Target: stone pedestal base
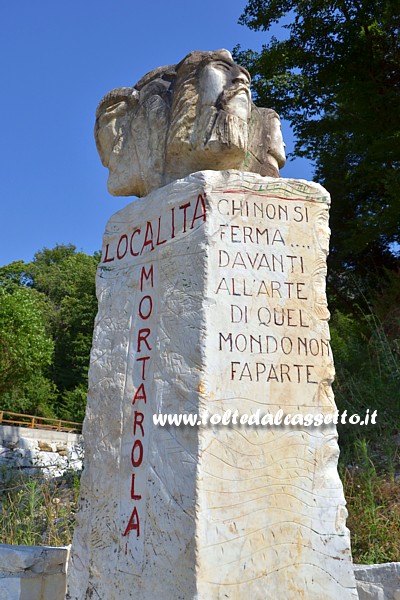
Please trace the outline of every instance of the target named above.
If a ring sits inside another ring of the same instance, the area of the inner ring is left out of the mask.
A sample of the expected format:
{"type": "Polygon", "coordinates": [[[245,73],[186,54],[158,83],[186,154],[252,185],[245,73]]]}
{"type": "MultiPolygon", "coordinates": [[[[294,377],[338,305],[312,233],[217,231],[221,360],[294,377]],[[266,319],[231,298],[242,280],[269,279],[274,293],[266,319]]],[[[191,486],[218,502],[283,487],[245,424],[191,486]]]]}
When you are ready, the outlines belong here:
{"type": "Polygon", "coordinates": [[[325,289],[329,196],[320,186],[306,181],[265,178],[251,173],[203,171],[173,183],[115,213],[107,225],[97,283],[99,303],[90,368],[89,400],[84,429],[86,455],[79,514],[69,573],[69,599],[203,600],[277,600],[357,600],[343,493],[337,470],[338,445],[335,426],[331,423],[336,411],[331,388],[334,371],[330,347],[325,289]],[[198,415],[198,425],[154,425],[153,414],[198,415]],[[323,418],[328,424],[316,426],[323,418]]]}

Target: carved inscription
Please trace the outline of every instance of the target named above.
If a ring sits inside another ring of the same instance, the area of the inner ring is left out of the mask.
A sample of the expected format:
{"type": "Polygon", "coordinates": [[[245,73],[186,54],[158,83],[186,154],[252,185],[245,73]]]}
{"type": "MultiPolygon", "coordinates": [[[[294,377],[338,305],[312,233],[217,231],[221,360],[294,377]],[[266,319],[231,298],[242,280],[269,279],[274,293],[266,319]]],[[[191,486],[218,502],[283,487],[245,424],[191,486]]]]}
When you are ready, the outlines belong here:
{"type": "Polygon", "coordinates": [[[123,478],[121,482],[121,536],[124,541],[122,555],[119,561],[119,569],[126,572],[134,568],[138,574],[142,569],[146,527],[148,483],[149,447],[155,402],[154,375],[154,350],[157,346],[157,328],[159,323],[157,290],[160,286],[159,264],[164,260],[163,251],[171,243],[178,245],[184,237],[205,224],[206,220],[206,194],[202,193],[179,203],[152,219],[135,224],[127,223],[123,230],[116,231],[104,242],[103,259],[100,270],[110,273],[121,266],[128,269],[132,293],[131,300],[132,312],[127,363],[127,384],[125,388],[124,429],[122,444],[123,478]]]}
{"type": "Polygon", "coordinates": [[[174,206],[154,220],[150,220],[143,224],[131,227],[128,231],[121,234],[111,242],[105,243],[103,252],[102,261],[103,268],[111,263],[122,261],[126,262],[135,258],[139,258],[173,240],[179,235],[187,233],[206,221],[206,214],[205,195],[199,194],[196,200],[187,201],[176,207],[174,206]]]}
{"type": "Polygon", "coordinates": [[[138,331],[133,333],[136,341],[136,366],[134,370],[136,389],[132,402],[133,407],[132,424],[132,445],[130,457],[132,466],[132,473],[130,489],[130,496],[134,503],[131,515],[122,536],[126,536],[133,530],[138,538],[141,533],[140,524],[143,507],[141,506],[142,494],[136,487],[137,470],[142,467],[144,456],[144,447],[143,442],[145,435],[145,415],[140,405],[147,403],[146,382],[146,374],[151,360],[152,344],[152,331],[146,324],[153,311],[154,266],[152,262],[148,267],[142,266],[140,274],[140,298],[138,306],[138,331]]]}
{"type": "Polygon", "coordinates": [[[331,385],[334,372],[327,319],[328,313],[325,289],[326,261],[329,237],[327,192],[317,185],[288,180],[256,180],[247,173],[231,173],[211,196],[210,245],[208,253],[206,365],[201,406],[219,418],[200,430],[200,478],[196,499],[199,509],[199,561],[207,575],[199,582],[198,593],[203,598],[274,598],[318,600],[354,597],[348,569],[348,539],[344,524],[343,496],[336,469],[337,448],[334,418],[336,412],[331,385]]]}
{"type": "Polygon", "coordinates": [[[227,370],[231,381],[247,383],[252,382],[318,385],[319,378],[315,370],[319,363],[319,357],[331,357],[330,345],[324,330],[317,334],[314,327],[316,313],[323,318],[328,316],[324,288],[320,294],[326,315],[318,307],[318,281],[324,279],[327,244],[315,245],[315,236],[329,237],[329,230],[318,231],[319,223],[327,224],[328,207],[323,205],[325,199],[317,199],[300,193],[295,194],[270,187],[265,190],[243,191],[225,190],[217,203],[219,221],[215,236],[216,241],[215,256],[218,273],[214,292],[217,298],[230,300],[229,309],[217,337],[217,350],[227,356],[227,370]]]}

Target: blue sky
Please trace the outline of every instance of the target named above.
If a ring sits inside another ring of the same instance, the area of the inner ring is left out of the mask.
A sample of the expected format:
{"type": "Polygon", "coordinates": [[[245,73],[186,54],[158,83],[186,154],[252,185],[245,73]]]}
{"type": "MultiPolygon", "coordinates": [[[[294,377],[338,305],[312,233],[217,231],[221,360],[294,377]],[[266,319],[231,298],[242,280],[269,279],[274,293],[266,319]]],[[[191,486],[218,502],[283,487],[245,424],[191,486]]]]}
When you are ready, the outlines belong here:
{"type": "MultiPolygon", "coordinates": [[[[3,3],[0,13],[0,37],[2,93],[1,97],[2,131],[0,149],[1,187],[1,227],[0,266],[19,259],[30,261],[37,250],[60,243],[72,243],[85,252],[91,253],[100,248],[105,223],[110,216],[128,203],[130,199],[113,197],[107,193],[107,170],[102,166],[96,150],[93,135],[95,109],[102,96],[112,88],[132,85],[146,72],[158,66],[177,62],[192,50],[213,50],[224,47],[230,50],[238,43],[244,48],[260,49],[271,34],[252,31],[236,23],[246,4],[244,0],[204,0],[197,2],[179,0],[170,2],[137,0],[71,0],[64,2],[53,0],[16,0],[3,3]]],[[[286,166],[281,173],[283,177],[312,179],[312,168],[306,160],[297,159],[286,166]]],[[[288,152],[293,148],[293,139],[288,127],[284,124],[284,136],[288,152]]]]}

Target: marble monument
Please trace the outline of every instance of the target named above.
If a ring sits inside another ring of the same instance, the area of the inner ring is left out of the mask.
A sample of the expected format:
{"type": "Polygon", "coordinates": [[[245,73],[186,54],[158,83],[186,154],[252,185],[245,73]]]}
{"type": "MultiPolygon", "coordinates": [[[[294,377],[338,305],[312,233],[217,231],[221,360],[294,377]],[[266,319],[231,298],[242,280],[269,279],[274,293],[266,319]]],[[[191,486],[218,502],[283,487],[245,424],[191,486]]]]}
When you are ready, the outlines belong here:
{"type": "Polygon", "coordinates": [[[131,203],[111,217],[106,227],[97,278],[98,310],[92,348],[87,412],[84,427],[86,452],[79,511],[69,566],[69,599],[212,600],[299,600],[357,600],[343,490],[337,471],[338,448],[335,421],[337,412],[331,388],[334,372],[328,324],[329,314],[325,291],[326,263],[329,241],[329,193],[316,183],[278,177],[285,157],[278,115],[273,110],[256,108],[250,97],[250,75],[224,50],[191,53],[178,64],[152,70],[134,86],[111,91],[98,105],[95,133],[100,158],[109,171],[108,187],[111,194],[146,196],[131,203]]]}

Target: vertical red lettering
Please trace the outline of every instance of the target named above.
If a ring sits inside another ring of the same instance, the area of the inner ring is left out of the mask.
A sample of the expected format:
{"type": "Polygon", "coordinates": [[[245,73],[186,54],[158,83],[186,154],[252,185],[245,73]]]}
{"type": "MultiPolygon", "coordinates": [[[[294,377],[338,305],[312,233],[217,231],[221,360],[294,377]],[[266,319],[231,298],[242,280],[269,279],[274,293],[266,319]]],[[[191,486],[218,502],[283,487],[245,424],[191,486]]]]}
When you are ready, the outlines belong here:
{"type": "Polygon", "coordinates": [[[152,349],[147,340],[151,332],[152,331],[148,328],[144,328],[139,330],[138,334],[137,345],[137,352],[140,353],[141,351],[141,342],[144,342],[150,352],[152,349]]]}
{"type": "Polygon", "coordinates": [[[148,359],[149,361],[150,357],[151,356],[144,356],[146,357],[141,357],[136,359],[137,361],[141,361],[142,363],[142,375],[141,377],[144,382],[145,380],[145,365],[148,359]]]}
{"type": "Polygon", "coordinates": [[[133,472],[131,482],[131,499],[135,500],[139,500],[143,497],[141,495],[137,494],[135,494],[135,475],[133,472]]]}
{"type": "Polygon", "coordinates": [[[143,320],[147,320],[150,316],[152,312],[153,305],[152,302],[152,298],[148,295],[142,297],[139,306],[139,315],[142,319],[143,320]],[[145,308],[144,310],[142,304],[147,300],[148,303],[147,312],[145,312],[145,308]]]}
{"type": "Polygon", "coordinates": [[[143,438],[144,436],[144,429],[143,424],[144,416],[143,412],[135,411],[134,415],[133,432],[134,437],[136,434],[136,426],[140,427],[142,434],[143,438]]]}
{"type": "Polygon", "coordinates": [[[147,403],[147,400],[145,388],[143,383],[142,382],[136,392],[132,401],[132,405],[135,405],[136,401],[143,400],[144,400],[144,403],[147,403]]]}
{"type": "Polygon", "coordinates": [[[153,289],[154,285],[154,281],[153,264],[152,264],[147,273],[145,266],[142,267],[140,279],[140,291],[143,291],[144,278],[147,282],[150,278],[150,284],[153,289]]]}
{"type": "Polygon", "coordinates": [[[141,441],[142,440],[136,439],[132,447],[131,454],[131,462],[133,467],[138,467],[141,465],[143,458],[143,445],[141,441]],[[135,452],[137,448],[139,449],[139,453],[137,458],[135,458],[135,452]]]}
{"type": "Polygon", "coordinates": [[[130,531],[135,530],[136,530],[138,538],[140,535],[140,525],[138,513],[136,507],[134,507],[130,518],[127,526],[123,535],[123,536],[127,536],[130,531]]]}

